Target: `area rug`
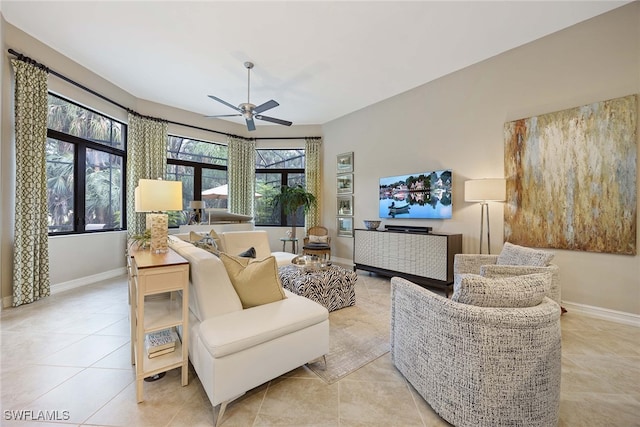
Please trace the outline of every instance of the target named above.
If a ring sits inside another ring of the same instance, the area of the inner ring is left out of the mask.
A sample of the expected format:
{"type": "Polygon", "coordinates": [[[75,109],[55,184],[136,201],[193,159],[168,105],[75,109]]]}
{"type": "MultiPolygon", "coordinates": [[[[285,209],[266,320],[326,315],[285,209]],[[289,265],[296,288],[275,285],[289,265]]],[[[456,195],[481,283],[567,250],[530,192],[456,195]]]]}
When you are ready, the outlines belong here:
{"type": "Polygon", "coordinates": [[[356,290],[356,305],[331,312],[329,316],[330,326],[330,346],[329,353],[326,358],[327,362],[326,370],[322,360],[307,365],[311,370],[328,384],[333,383],[389,352],[389,336],[390,332],[388,296],[382,300],[364,295],[356,290]]]}

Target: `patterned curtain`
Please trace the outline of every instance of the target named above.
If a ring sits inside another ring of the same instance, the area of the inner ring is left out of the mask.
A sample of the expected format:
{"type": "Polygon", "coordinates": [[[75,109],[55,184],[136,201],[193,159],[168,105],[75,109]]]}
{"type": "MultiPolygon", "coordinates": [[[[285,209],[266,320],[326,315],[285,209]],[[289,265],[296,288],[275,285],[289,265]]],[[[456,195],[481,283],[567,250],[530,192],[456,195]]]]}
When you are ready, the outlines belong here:
{"type": "Polygon", "coordinates": [[[309,210],[305,217],[305,225],[307,230],[312,227],[320,225],[321,191],[321,166],[320,162],[321,154],[321,138],[306,138],[305,147],[305,172],[306,190],[316,196],[317,201],[317,205],[309,210]]]}
{"type": "Polygon", "coordinates": [[[143,117],[134,113],[128,114],[127,159],[127,227],[130,235],[139,234],[145,231],[146,226],[145,213],[135,213],[135,200],[134,193],[140,179],[155,179],[160,178],[165,179],[166,173],[167,139],[167,123],[156,119],[143,117]]]}
{"type": "Polygon", "coordinates": [[[11,61],[15,74],[15,140],[16,162],[16,184],[13,278],[13,307],[33,302],[50,294],[48,239],[48,214],[46,164],[45,150],[47,135],[47,114],[48,110],[47,91],[47,71],[29,63],[13,59],[11,61]]]}
{"type": "Polygon", "coordinates": [[[229,197],[228,201],[229,211],[233,213],[254,216],[255,177],[256,158],[255,145],[255,141],[232,137],[228,138],[228,179],[229,197]]]}

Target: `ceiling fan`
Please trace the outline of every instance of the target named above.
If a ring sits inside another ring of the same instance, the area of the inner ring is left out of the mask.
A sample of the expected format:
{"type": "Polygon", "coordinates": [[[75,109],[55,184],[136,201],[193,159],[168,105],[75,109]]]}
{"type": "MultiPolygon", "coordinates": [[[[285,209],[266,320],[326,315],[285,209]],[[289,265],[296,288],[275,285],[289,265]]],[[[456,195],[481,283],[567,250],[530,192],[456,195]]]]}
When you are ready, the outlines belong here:
{"type": "Polygon", "coordinates": [[[254,119],[261,120],[286,126],[291,126],[292,122],[280,119],[262,115],[260,113],[276,107],[280,104],[273,99],[257,106],[251,103],[250,102],[250,74],[251,70],[255,65],[251,62],[245,62],[244,65],[248,72],[248,77],[247,102],[239,104],[237,107],[213,95],[207,95],[212,99],[217,101],[237,111],[237,114],[232,114],[208,116],[205,117],[212,118],[242,116],[245,118],[248,130],[253,131],[256,129],[254,119]]]}

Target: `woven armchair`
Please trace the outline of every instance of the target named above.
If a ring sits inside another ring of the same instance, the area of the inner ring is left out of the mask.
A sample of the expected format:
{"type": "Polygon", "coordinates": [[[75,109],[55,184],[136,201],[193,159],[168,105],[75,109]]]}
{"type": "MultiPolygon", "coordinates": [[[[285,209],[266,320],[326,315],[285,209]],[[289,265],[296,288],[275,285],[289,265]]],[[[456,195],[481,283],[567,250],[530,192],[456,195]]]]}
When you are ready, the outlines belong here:
{"type": "Polygon", "coordinates": [[[545,272],[552,272],[552,282],[548,297],[557,303],[561,305],[561,290],[559,276],[559,266],[552,264],[544,267],[534,266],[512,265],[496,265],[499,255],[481,254],[456,254],[454,258],[454,276],[461,274],[479,274],[483,276],[492,278],[517,276],[545,272]]]}
{"type": "Polygon", "coordinates": [[[324,258],[330,259],[331,250],[330,243],[331,239],[328,233],[328,228],[321,226],[315,226],[309,228],[307,235],[303,241],[303,255],[316,255],[321,256],[324,258]]]}
{"type": "Polygon", "coordinates": [[[391,281],[391,352],[393,363],[437,414],[457,427],[474,426],[498,427],[505,426],[557,426],[559,417],[561,353],[560,307],[546,296],[539,305],[523,308],[489,308],[459,303],[436,294],[402,278],[394,277],[391,281]]]}

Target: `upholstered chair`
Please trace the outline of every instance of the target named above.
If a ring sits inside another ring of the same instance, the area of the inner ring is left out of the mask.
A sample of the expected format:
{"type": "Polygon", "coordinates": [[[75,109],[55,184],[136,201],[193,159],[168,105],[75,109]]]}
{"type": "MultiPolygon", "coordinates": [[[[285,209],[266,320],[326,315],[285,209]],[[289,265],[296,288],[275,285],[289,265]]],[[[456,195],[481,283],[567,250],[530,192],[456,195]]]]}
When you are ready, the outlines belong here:
{"type": "Polygon", "coordinates": [[[561,289],[559,275],[559,267],[551,262],[554,256],[553,252],[546,251],[529,248],[505,242],[502,251],[499,255],[483,254],[456,254],[454,258],[454,277],[461,274],[477,274],[487,277],[506,277],[548,272],[552,273],[552,283],[547,297],[561,305],[561,289]]]}
{"type": "Polygon", "coordinates": [[[551,283],[550,272],[516,277],[494,278],[462,274],[456,277],[454,296],[450,300],[400,277],[391,278],[391,353],[393,364],[437,414],[456,427],[557,426],[559,419],[561,368],[561,343],[560,306],[544,295],[551,283]]]}
{"type": "Polygon", "coordinates": [[[313,255],[322,256],[323,258],[330,259],[331,250],[330,243],[331,239],[326,228],[322,226],[316,226],[309,228],[308,232],[303,241],[303,249],[302,251],[303,255],[313,255]]]}

